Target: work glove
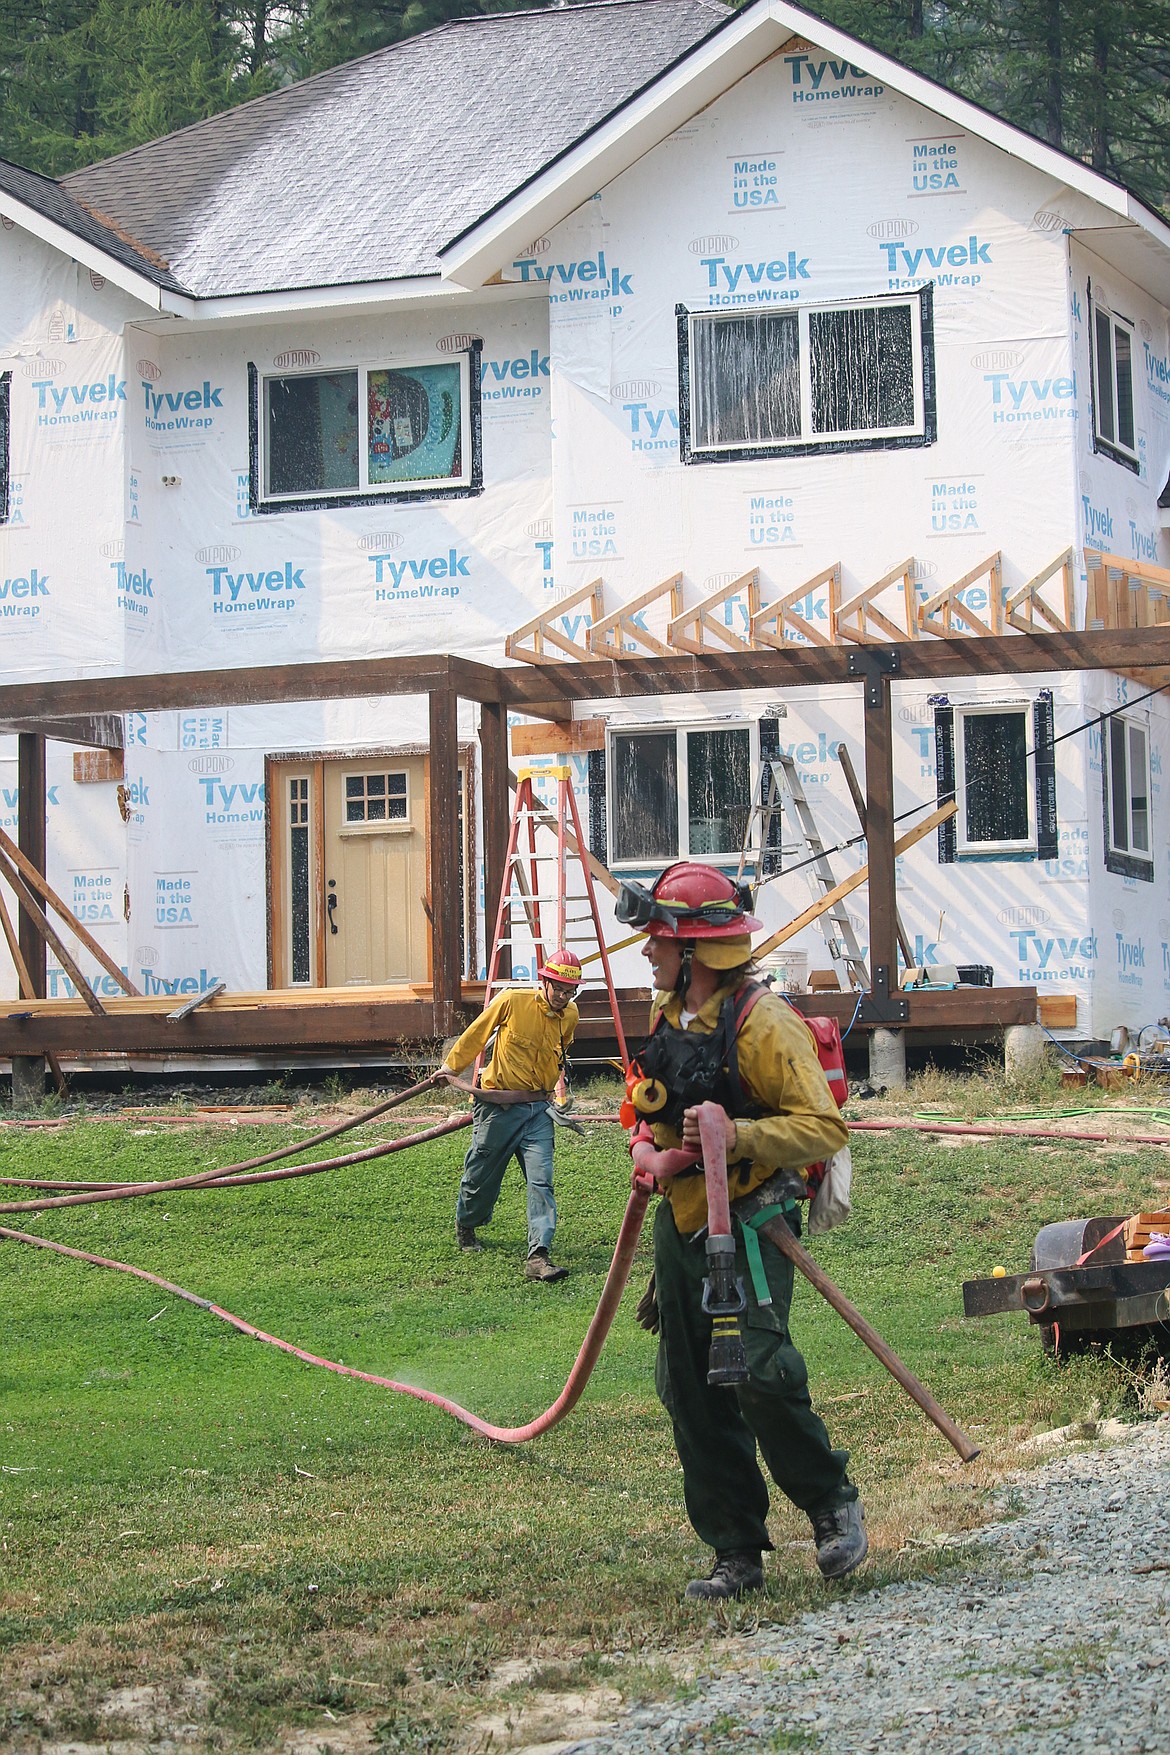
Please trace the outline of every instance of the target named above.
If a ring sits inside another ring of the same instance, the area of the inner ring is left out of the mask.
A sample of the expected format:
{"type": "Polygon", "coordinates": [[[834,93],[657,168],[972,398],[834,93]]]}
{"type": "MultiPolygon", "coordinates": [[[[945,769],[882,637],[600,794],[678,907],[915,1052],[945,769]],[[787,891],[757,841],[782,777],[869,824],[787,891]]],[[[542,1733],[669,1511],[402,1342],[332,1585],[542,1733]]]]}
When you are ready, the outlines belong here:
{"type": "Polygon", "coordinates": [[[585,1136],[585,1130],[577,1120],[573,1118],[569,1110],[569,1105],[562,1105],[550,1101],[547,1108],[555,1126],[569,1129],[580,1135],[585,1136]]]}
{"type": "Polygon", "coordinates": [[[649,1333],[656,1334],[660,1331],[660,1314],[656,1296],[656,1276],[652,1273],[646,1290],[636,1306],[635,1312],[637,1323],[649,1333]]]}

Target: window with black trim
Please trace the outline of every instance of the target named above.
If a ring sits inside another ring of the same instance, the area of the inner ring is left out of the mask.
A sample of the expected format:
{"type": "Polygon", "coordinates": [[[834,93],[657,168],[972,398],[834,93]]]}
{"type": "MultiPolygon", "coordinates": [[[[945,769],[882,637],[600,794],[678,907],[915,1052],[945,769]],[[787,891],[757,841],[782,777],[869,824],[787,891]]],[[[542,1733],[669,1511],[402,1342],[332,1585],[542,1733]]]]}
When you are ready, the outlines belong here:
{"type": "Polygon", "coordinates": [[[267,512],[350,505],[373,501],[463,497],[481,491],[479,343],[467,352],[446,360],[263,374],[250,363],[251,497],[254,511],[267,512]]]}
{"type": "Polygon", "coordinates": [[[840,302],[830,305],[692,312],[677,306],[680,386],[680,445],[683,462],[725,462],[786,453],[881,449],[932,444],[937,436],[931,284],[910,293],[840,302]]]}
{"type": "Polygon", "coordinates": [[[1092,405],[1094,450],[1108,455],[1135,471],[1139,469],[1136,435],[1134,363],[1136,345],[1133,324],[1091,297],[1092,405]]]}
{"type": "Polygon", "coordinates": [[[609,737],[605,818],[608,828],[608,864],[618,867],[654,865],[676,859],[738,860],[752,812],[752,789],[755,759],[753,728],[746,724],[712,727],[664,727],[611,730],[609,737]]]}
{"type": "Polygon", "coordinates": [[[0,373],[0,525],[8,521],[10,506],[10,404],[11,371],[0,373]]]}
{"type": "Polygon", "coordinates": [[[1115,713],[1105,721],[1102,754],[1105,855],[1106,869],[1114,874],[1152,882],[1154,875],[1151,831],[1149,737],[1147,724],[1115,713]]]}
{"type": "Polygon", "coordinates": [[[966,859],[1020,858],[1051,859],[1057,857],[1058,831],[1056,805],[1051,693],[1046,690],[1035,703],[952,703],[944,697],[935,703],[936,772],[939,804],[958,798],[958,812],[939,827],[939,859],[943,864],[966,859]]]}

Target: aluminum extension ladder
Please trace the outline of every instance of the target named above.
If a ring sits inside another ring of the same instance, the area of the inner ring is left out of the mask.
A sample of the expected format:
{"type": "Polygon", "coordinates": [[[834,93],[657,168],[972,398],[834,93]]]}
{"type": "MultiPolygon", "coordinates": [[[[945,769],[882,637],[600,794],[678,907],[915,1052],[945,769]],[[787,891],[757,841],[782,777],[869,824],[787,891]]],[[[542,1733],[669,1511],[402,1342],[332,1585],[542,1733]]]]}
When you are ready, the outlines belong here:
{"type": "MultiPolygon", "coordinates": [[[[761,761],[759,794],[753,804],[741,851],[739,875],[742,879],[747,852],[752,843],[753,829],[758,820],[757,886],[764,857],[772,840],[771,830],[776,813],[782,811],[785,792],[788,797],[814,877],[825,894],[836,887],[838,883],[792,754],[778,753],[761,761]]],[[[867,991],[870,985],[869,972],[843,899],[824,912],[818,920],[832,962],[843,987],[867,991]]]]}
{"type": "Polygon", "coordinates": [[[628,1068],[629,1058],[591,871],[583,852],[585,844],[568,766],[520,769],[511,820],[501,890],[487,969],[486,1002],[515,982],[501,971],[502,954],[517,945],[517,929],[522,923],[540,964],[560,945],[578,954],[582,964],[600,960],[622,1066],[628,1068]],[[556,782],[556,808],[545,807],[534,797],[533,776],[556,782]]]}

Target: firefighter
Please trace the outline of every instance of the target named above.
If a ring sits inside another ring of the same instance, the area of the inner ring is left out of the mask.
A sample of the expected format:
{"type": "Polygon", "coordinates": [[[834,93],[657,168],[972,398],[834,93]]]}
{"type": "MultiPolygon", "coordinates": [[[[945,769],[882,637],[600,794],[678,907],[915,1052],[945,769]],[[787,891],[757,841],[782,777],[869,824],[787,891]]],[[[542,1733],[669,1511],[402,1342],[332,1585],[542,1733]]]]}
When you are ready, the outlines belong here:
{"type": "Polygon", "coordinates": [[[472,1137],[465,1159],[456,1208],[456,1240],[461,1251],[481,1252],[477,1229],[490,1221],[508,1165],[515,1156],[527,1183],[528,1252],[524,1274],[531,1280],[551,1282],[563,1279],[569,1271],[549,1259],[557,1220],[553,1184],[554,1116],[550,1100],[566,1069],[566,1055],[580,1016],[573,998],[583,977],[580,960],[563,947],[538,966],[538,987],[503,990],[451,1047],[440,1069],[452,1079],[475,1061],[494,1036],[494,1042],[474,1098],[472,1137]]]}
{"type": "Polygon", "coordinates": [[[654,1226],[654,1278],[638,1312],[643,1325],[660,1335],[655,1386],[672,1422],[689,1521],[714,1554],[712,1571],[685,1587],[690,1599],[731,1599],[762,1588],[769,1490],[757,1460],[757,1446],[776,1485],[810,1517],[818,1567],[826,1579],[840,1578],[860,1564],[867,1551],[864,1512],[846,1469],[849,1454],[832,1448],[825,1426],[811,1405],[805,1364],[788,1331],[793,1265],[763,1234],[744,1242],[749,1217],[782,1213],[796,1235],[801,1231],[796,1202],[806,1191],[802,1170],[844,1147],[848,1134],[821,1068],[811,1033],[792,1007],[751,981],[751,932],[762,924],[748,913],[750,892],[711,866],[682,862],[665,869],[651,889],[624,884],[617,916],[648,932],[644,951],[656,986],[649,1038],[637,1058],[659,1108],[648,1116],[657,1146],[700,1147],[696,1106],[711,1099],[726,1110],[728,1185],[736,1242],[736,1267],[748,1299],[742,1322],[749,1381],[735,1388],[711,1387],[707,1378],[712,1319],[703,1309],[707,1207],[702,1166],[663,1183],[654,1226]]]}

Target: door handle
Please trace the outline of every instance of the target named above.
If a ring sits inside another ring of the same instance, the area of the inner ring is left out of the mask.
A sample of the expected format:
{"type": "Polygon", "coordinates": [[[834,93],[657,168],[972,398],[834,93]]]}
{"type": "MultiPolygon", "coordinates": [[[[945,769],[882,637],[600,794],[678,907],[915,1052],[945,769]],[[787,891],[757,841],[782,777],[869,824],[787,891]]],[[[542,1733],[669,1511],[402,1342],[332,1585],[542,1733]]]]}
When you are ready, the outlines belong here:
{"type": "Polygon", "coordinates": [[[337,936],[339,930],[334,916],[338,903],[338,897],[335,891],[335,880],[329,880],[329,893],[327,897],[326,907],[330,933],[337,936]]]}

